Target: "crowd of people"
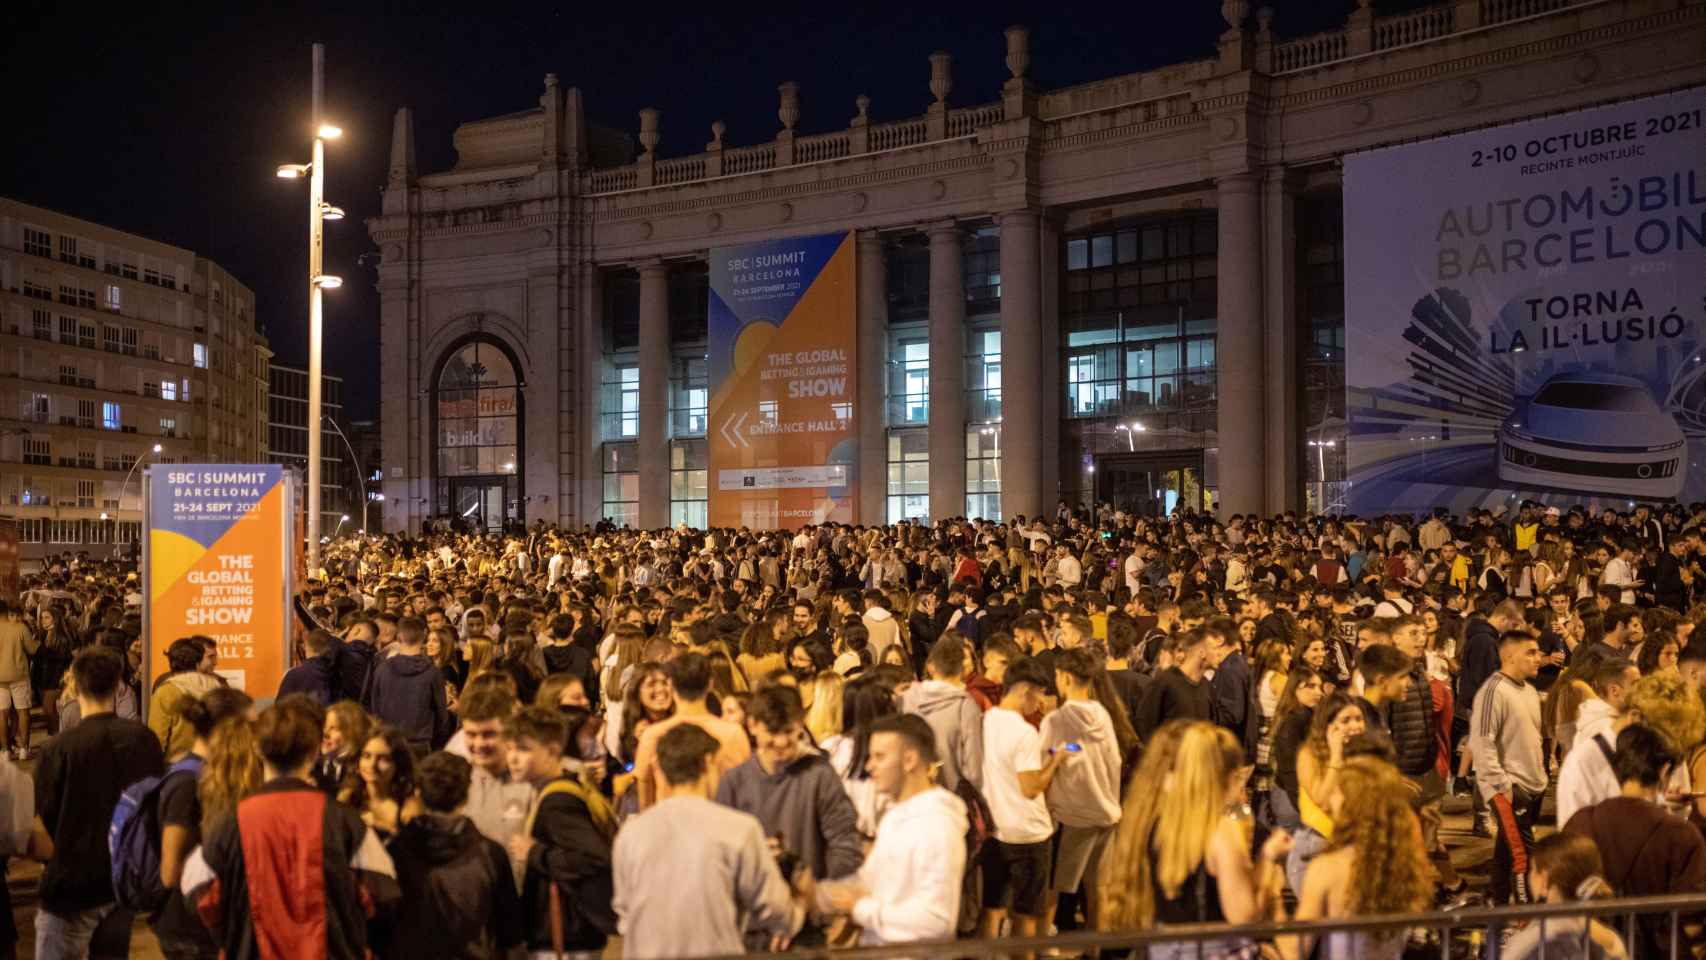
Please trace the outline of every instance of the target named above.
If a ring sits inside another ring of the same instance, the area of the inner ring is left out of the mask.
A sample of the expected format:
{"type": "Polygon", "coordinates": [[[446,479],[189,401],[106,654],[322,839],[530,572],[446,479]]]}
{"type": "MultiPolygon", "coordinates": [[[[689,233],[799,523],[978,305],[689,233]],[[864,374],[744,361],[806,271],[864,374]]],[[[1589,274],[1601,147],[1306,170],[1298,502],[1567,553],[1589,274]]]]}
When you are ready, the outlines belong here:
{"type": "MultiPolygon", "coordinates": [[[[1495,838],[1486,899],[1509,904],[1706,890],[1706,588],[1706,511],[1674,505],[1595,514],[1525,503],[1513,512],[1410,518],[1129,516],[1106,507],[1024,519],[776,531],[594,528],[345,537],[328,543],[298,598],[295,662],[276,690],[237,690],[221,676],[219,643],[190,635],[170,645],[163,676],[143,668],[137,571],[127,562],[52,556],[0,610],[0,704],[9,756],[0,763],[1,853],[43,861],[34,955],[45,958],[125,956],[135,918],[146,918],[167,957],[485,957],[601,950],[616,937],[629,957],[673,957],[842,945],[1228,924],[1224,938],[1150,944],[1150,957],[1396,957],[1430,932],[1369,931],[1251,941],[1234,924],[1406,914],[1474,897],[1440,835],[1442,805],[1468,793],[1476,830],[1495,838]],[[30,720],[38,702],[50,737],[32,746],[30,720]]],[[[1700,935],[1699,917],[1649,917],[1633,933],[1576,919],[1505,932],[1504,957],[1652,956],[1700,935]]]]}

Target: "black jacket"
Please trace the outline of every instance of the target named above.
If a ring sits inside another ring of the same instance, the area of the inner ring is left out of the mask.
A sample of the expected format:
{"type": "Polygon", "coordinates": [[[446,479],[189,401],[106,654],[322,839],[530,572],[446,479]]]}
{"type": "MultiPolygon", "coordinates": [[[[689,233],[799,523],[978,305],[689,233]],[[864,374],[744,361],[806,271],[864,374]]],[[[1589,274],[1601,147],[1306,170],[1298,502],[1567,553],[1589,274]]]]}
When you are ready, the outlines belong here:
{"type": "Polygon", "coordinates": [[[376,652],[374,647],[366,641],[340,643],[336,650],[335,657],[340,684],[336,700],[350,700],[362,702],[369,670],[376,652]]]}
{"type": "Polygon", "coordinates": [[[1410,673],[1405,696],[1387,706],[1388,725],[1397,751],[1397,768],[1404,776],[1415,778],[1425,774],[1433,767],[1435,756],[1432,691],[1424,670],[1419,666],[1410,673]]]}
{"type": "Polygon", "coordinates": [[[423,655],[397,655],[381,659],[374,667],[370,709],[376,718],[397,728],[412,745],[437,745],[449,737],[451,725],[442,675],[430,659],[423,655]]]}
{"type": "Polygon", "coordinates": [[[1480,687],[1499,667],[1499,632],[1486,618],[1476,617],[1468,622],[1460,653],[1460,670],[1455,698],[1458,713],[1466,717],[1480,687]]]}
{"type": "Polygon", "coordinates": [[[325,653],[308,659],[289,670],[282,679],[277,695],[278,699],[296,693],[307,694],[324,707],[338,701],[340,679],[335,662],[336,651],[329,650],[325,653]]]}
{"type": "Polygon", "coordinates": [[[1668,607],[1679,612],[1686,611],[1688,603],[1688,588],[1681,576],[1683,565],[1676,557],[1667,552],[1659,558],[1654,567],[1652,586],[1655,604],[1668,607]]]}
{"type": "Polygon", "coordinates": [[[555,793],[541,799],[530,836],[535,842],[528,854],[522,900],[527,915],[526,936],[529,951],[552,950],[549,889],[552,883],[558,886],[565,951],[601,951],[618,926],[613,909],[612,843],[594,824],[584,804],[571,794],[555,793]]]}
{"type": "Polygon", "coordinates": [[[500,955],[520,942],[525,920],[506,851],[495,842],[482,836],[467,817],[425,813],[404,825],[389,845],[402,893],[394,925],[376,951],[380,957],[402,960],[431,956],[472,959],[500,955]]]}

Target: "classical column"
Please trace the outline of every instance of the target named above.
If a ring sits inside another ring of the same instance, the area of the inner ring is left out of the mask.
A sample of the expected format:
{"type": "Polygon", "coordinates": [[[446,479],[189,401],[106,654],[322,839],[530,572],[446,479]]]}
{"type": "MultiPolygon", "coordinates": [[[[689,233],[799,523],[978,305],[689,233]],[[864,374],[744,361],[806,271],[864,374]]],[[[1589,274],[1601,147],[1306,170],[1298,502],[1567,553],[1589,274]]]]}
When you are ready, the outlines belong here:
{"type": "Polygon", "coordinates": [[[1242,172],[1218,180],[1218,386],[1218,482],[1220,515],[1261,513],[1264,507],[1265,458],[1264,423],[1264,335],[1261,308],[1261,248],[1260,185],[1256,176],[1242,172]]]}
{"type": "Polygon", "coordinates": [[[962,238],[959,226],[952,219],[931,223],[928,230],[930,248],[929,327],[929,466],[930,520],[935,521],[964,514],[966,485],[965,314],[962,238]]]}
{"type": "Polygon", "coordinates": [[[1042,483],[1042,402],[1039,367],[1045,360],[1042,355],[1039,213],[1033,210],[1005,212],[999,216],[1002,289],[1000,312],[1002,357],[1001,501],[1003,519],[1036,516],[1044,510],[1042,483]]]}
{"type": "Polygon", "coordinates": [[[638,360],[639,394],[638,462],[639,470],[639,523],[642,528],[653,529],[668,526],[670,483],[668,403],[670,343],[667,299],[667,268],[660,260],[652,259],[639,264],[639,353],[638,360]]]}
{"type": "Polygon", "coordinates": [[[1263,244],[1262,252],[1266,374],[1265,405],[1266,419],[1266,514],[1276,514],[1301,507],[1300,444],[1300,417],[1298,337],[1295,309],[1295,256],[1294,197],[1284,166],[1269,167],[1264,183],[1263,244]]]}
{"type": "Polygon", "coordinates": [[[576,525],[595,525],[602,516],[603,457],[602,386],[604,366],[603,322],[603,274],[595,264],[587,263],[580,268],[581,284],[578,294],[581,310],[576,340],[577,400],[579,446],[580,452],[578,494],[573,520],[576,525]]]}
{"type": "Polygon", "coordinates": [[[865,524],[878,524],[886,521],[886,418],[885,385],[888,325],[886,264],[882,239],[876,231],[862,230],[857,235],[858,316],[857,363],[858,460],[857,465],[857,520],[865,524]]]}

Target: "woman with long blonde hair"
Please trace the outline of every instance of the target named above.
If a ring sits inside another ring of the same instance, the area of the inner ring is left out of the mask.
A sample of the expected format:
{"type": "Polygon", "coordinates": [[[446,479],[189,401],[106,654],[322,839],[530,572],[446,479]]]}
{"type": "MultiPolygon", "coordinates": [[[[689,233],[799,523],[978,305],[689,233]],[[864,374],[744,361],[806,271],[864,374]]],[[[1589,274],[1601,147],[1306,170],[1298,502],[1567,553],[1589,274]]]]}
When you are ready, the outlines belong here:
{"type": "MultiPolygon", "coordinates": [[[[1422,841],[1421,826],[1410,804],[1411,792],[1391,764],[1373,757],[1359,756],[1344,761],[1327,804],[1335,825],[1331,848],[1309,863],[1294,919],[1301,921],[1400,914],[1423,910],[1432,900],[1435,876],[1422,841]]],[[[1363,958],[1395,960],[1403,954],[1407,939],[1397,933],[1330,933],[1315,955],[1324,960],[1363,958]]],[[[1310,956],[1312,937],[1281,937],[1278,942],[1281,954],[1289,960],[1310,956]]]]}
{"type": "Polygon", "coordinates": [[[815,743],[822,744],[828,739],[843,732],[843,693],[846,681],[841,674],[831,670],[818,673],[812,682],[814,688],[811,698],[811,706],[806,715],[805,724],[815,743]]]}
{"type": "Polygon", "coordinates": [[[1174,720],[1164,724],[1153,733],[1143,752],[1126,790],[1120,821],[1101,865],[1102,876],[1098,888],[1098,927],[1110,931],[1128,931],[1146,929],[1154,923],[1154,902],[1151,883],[1151,860],[1147,848],[1153,829],[1160,794],[1155,788],[1171,771],[1182,735],[1190,721],[1174,720]]]}
{"type": "MultiPolygon", "coordinates": [[[[1290,848],[1290,835],[1276,830],[1263,845],[1257,862],[1251,862],[1248,820],[1231,815],[1234,803],[1240,801],[1251,771],[1239,742],[1225,728],[1197,720],[1182,731],[1171,771],[1162,781],[1152,832],[1145,849],[1151,861],[1149,890],[1156,924],[1254,923],[1269,917],[1279,900],[1282,877],[1278,865],[1290,848]]],[[[1254,944],[1238,937],[1198,942],[1163,942],[1150,945],[1150,960],[1197,957],[1218,958],[1254,956],[1254,944]]]]}
{"type": "Polygon", "coordinates": [[[198,784],[197,792],[202,814],[201,826],[204,833],[223,817],[234,814],[239,802],[257,791],[266,780],[254,721],[245,715],[235,715],[221,721],[208,739],[209,750],[198,784]]]}

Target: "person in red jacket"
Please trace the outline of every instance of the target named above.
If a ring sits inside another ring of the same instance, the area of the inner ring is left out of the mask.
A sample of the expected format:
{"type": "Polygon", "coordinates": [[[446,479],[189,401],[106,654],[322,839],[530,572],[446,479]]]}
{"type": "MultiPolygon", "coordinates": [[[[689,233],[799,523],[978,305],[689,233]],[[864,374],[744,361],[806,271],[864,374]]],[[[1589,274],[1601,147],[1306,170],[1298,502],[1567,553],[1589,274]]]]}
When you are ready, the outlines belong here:
{"type": "Polygon", "coordinates": [[[192,907],[212,931],[225,960],[259,960],[264,957],[359,957],[368,950],[368,924],[397,901],[400,894],[393,863],[376,834],[354,810],[334,802],[311,783],[310,774],[319,750],[323,719],[317,707],[305,697],[289,697],[266,709],[257,722],[257,735],[267,780],[256,793],[240,801],[234,814],[213,825],[185,867],[181,886],[192,907]]]}

